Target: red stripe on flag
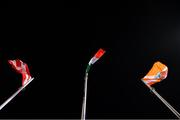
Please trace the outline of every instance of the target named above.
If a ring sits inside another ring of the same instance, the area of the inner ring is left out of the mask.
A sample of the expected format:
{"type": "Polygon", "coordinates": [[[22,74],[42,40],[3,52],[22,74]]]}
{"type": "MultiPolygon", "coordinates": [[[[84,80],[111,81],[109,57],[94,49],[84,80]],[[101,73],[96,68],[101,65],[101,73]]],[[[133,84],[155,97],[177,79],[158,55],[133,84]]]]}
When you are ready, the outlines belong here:
{"type": "Polygon", "coordinates": [[[96,58],[100,58],[105,52],[103,49],[99,49],[97,53],[95,55],[96,58]]]}
{"type": "Polygon", "coordinates": [[[27,64],[22,62],[21,60],[17,59],[15,60],[8,60],[9,63],[12,67],[13,68],[17,71],[16,72],[20,73],[22,76],[22,85],[25,85],[31,78],[31,77],[28,66],[27,64]]]}

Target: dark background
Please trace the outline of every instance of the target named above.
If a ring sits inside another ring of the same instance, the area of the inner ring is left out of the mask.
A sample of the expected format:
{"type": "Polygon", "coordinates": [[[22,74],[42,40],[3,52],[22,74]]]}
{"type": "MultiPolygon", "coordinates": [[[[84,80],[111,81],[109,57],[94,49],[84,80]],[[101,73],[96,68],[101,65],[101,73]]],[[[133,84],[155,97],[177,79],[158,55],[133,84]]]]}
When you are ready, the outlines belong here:
{"type": "Polygon", "coordinates": [[[0,6],[1,10],[3,8],[8,8],[8,6],[9,0],[4,0],[0,1],[0,6]]]}
{"type": "MultiPolygon", "coordinates": [[[[24,10],[4,9],[3,26],[1,34],[0,55],[0,81],[0,102],[2,103],[16,91],[21,85],[21,76],[13,71],[6,60],[19,58],[28,64],[32,75],[35,79],[19,94],[7,105],[0,111],[0,118],[75,118],[79,119],[81,116],[82,96],[83,97],[84,74],[86,66],[90,59],[96,52],[100,48],[106,49],[106,53],[98,62],[94,64],[89,74],[87,106],[87,118],[115,118],[119,119],[128,118],[134,118],[138,119],[145,118],[176,118],[166,106],[155,96],[150,91],[140,80],[150,69],[155,61],[160,61],[167,65],[169,69],[168,77],[163,81],[154,85],[157,91],[173,106],[180,112],[180,92],[179,88],[180,80],[179,74],[180,68],[180,36],[180,13],[179,4],[175,1],[149,1],[124,1],[120,3],[113,2],[111,3],[106,2],[82,3],[97,8],[109,8],[115,6],[111,14],[104,16],[100,16],[97,11],[90,14],[86,7],[79,4],[83,1],[75,2],[63,2],[64,10],[47,10],[43,9],[33,10],[24,10]]],[[[19,5],[35,6],[42,5],[41,3],[26,2],[19,5]]],[[[11,7],[15,3],[11,3],[11,7]]]]}

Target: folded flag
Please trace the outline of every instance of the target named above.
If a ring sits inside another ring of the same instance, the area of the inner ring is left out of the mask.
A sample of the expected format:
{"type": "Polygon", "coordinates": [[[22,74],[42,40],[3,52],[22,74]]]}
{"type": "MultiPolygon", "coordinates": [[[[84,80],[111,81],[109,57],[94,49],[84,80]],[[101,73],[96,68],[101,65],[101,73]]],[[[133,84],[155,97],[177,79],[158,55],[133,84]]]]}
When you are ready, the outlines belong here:
{"type": "Polygon", "coordinates": [[[89,70],[91,65],[93,64],[102,57],[105,52],[103,49],[99,49],[96,54],[92,57],[88,64],[86,71],[87,73],[89,70]]]}
{"type": "Polygon", "coordinates": [[[146,76],[143,78],[142,79],[146,84],[151,86],[152,85],[158,82],[160,82],[167,77],[168,71],[168,67],[160,62],[158,61],[159,62],[155,62],[153,66],[146,76]]]}
{"type": "Polygon", "coordinates": [[[30,74],[29,69],[27,64],[18,59],[14,60],[8,60],[9,63],[12,67],[13,68],[19,73],[22,75],[22,86],[23,86],[32,78],[30,74]]]}
{"type": "Polygon", "coordinates": [[[101,56],[102,58],[102,55],[106,52],[102,49],[99,49],[95,55],[94,54],[93,58],[91,58],[90,62],[89,60],[89,65],[94,64],[101,56]]]}

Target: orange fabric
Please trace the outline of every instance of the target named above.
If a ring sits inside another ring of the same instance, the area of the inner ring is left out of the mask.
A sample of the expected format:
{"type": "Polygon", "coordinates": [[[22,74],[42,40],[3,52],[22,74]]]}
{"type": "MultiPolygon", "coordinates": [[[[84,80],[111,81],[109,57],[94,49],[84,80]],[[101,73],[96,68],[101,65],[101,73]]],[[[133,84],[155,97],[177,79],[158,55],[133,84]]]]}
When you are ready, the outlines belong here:
{"type": "Polygon", "coordinates": [[[167,74],[168,70],[167,66],[158,61],[159,62],[155,62],[153,66],[146,76],[142,79],[143,81],[149,85],[152,85],[156,83],[161,81],[167,77],[167,74]]]}

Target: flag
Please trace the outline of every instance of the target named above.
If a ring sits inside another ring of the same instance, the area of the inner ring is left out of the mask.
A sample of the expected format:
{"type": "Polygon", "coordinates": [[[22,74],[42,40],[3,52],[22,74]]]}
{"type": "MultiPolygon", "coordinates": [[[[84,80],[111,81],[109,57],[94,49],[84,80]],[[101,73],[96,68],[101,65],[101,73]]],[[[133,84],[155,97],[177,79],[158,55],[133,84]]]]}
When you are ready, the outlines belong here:
{"type": "Polygon", "coordinates": [[[28,66],[27,64],[18,59],[14,60],[8,60],[9,63],[12,67],[13,68],[19,73],[22,75],[22,86],[24,86],[31,78],[31,77],[28,66]]]}
{"type": "Polygon", "coordinates": [[[89,65],[94,64],[101,56],[102,58],[102,55],[106,52],[102,49],[99,49],[95,55],[94,54],[93,58],[91,58],[90,62],[89,60],[89,65]]]}
{"type": "Polygon", "coordinates": [[[151,69],[145,77],[141,79],[146,83],[146,84],[151,86],[152,85],[158,82],[160,82],[167,77],[168,71],[168,67],[160,62],[158,61],[159,62],[155,62],[151,69]]]}
{"type": "Polygon", "coordinates": [[[101,58],[105,52],[104,50],[100,48],[97,52],[90,60],[86,69],[86,73],[88,73],[92,64],[94,64],[97,60],[101,58]]]}

